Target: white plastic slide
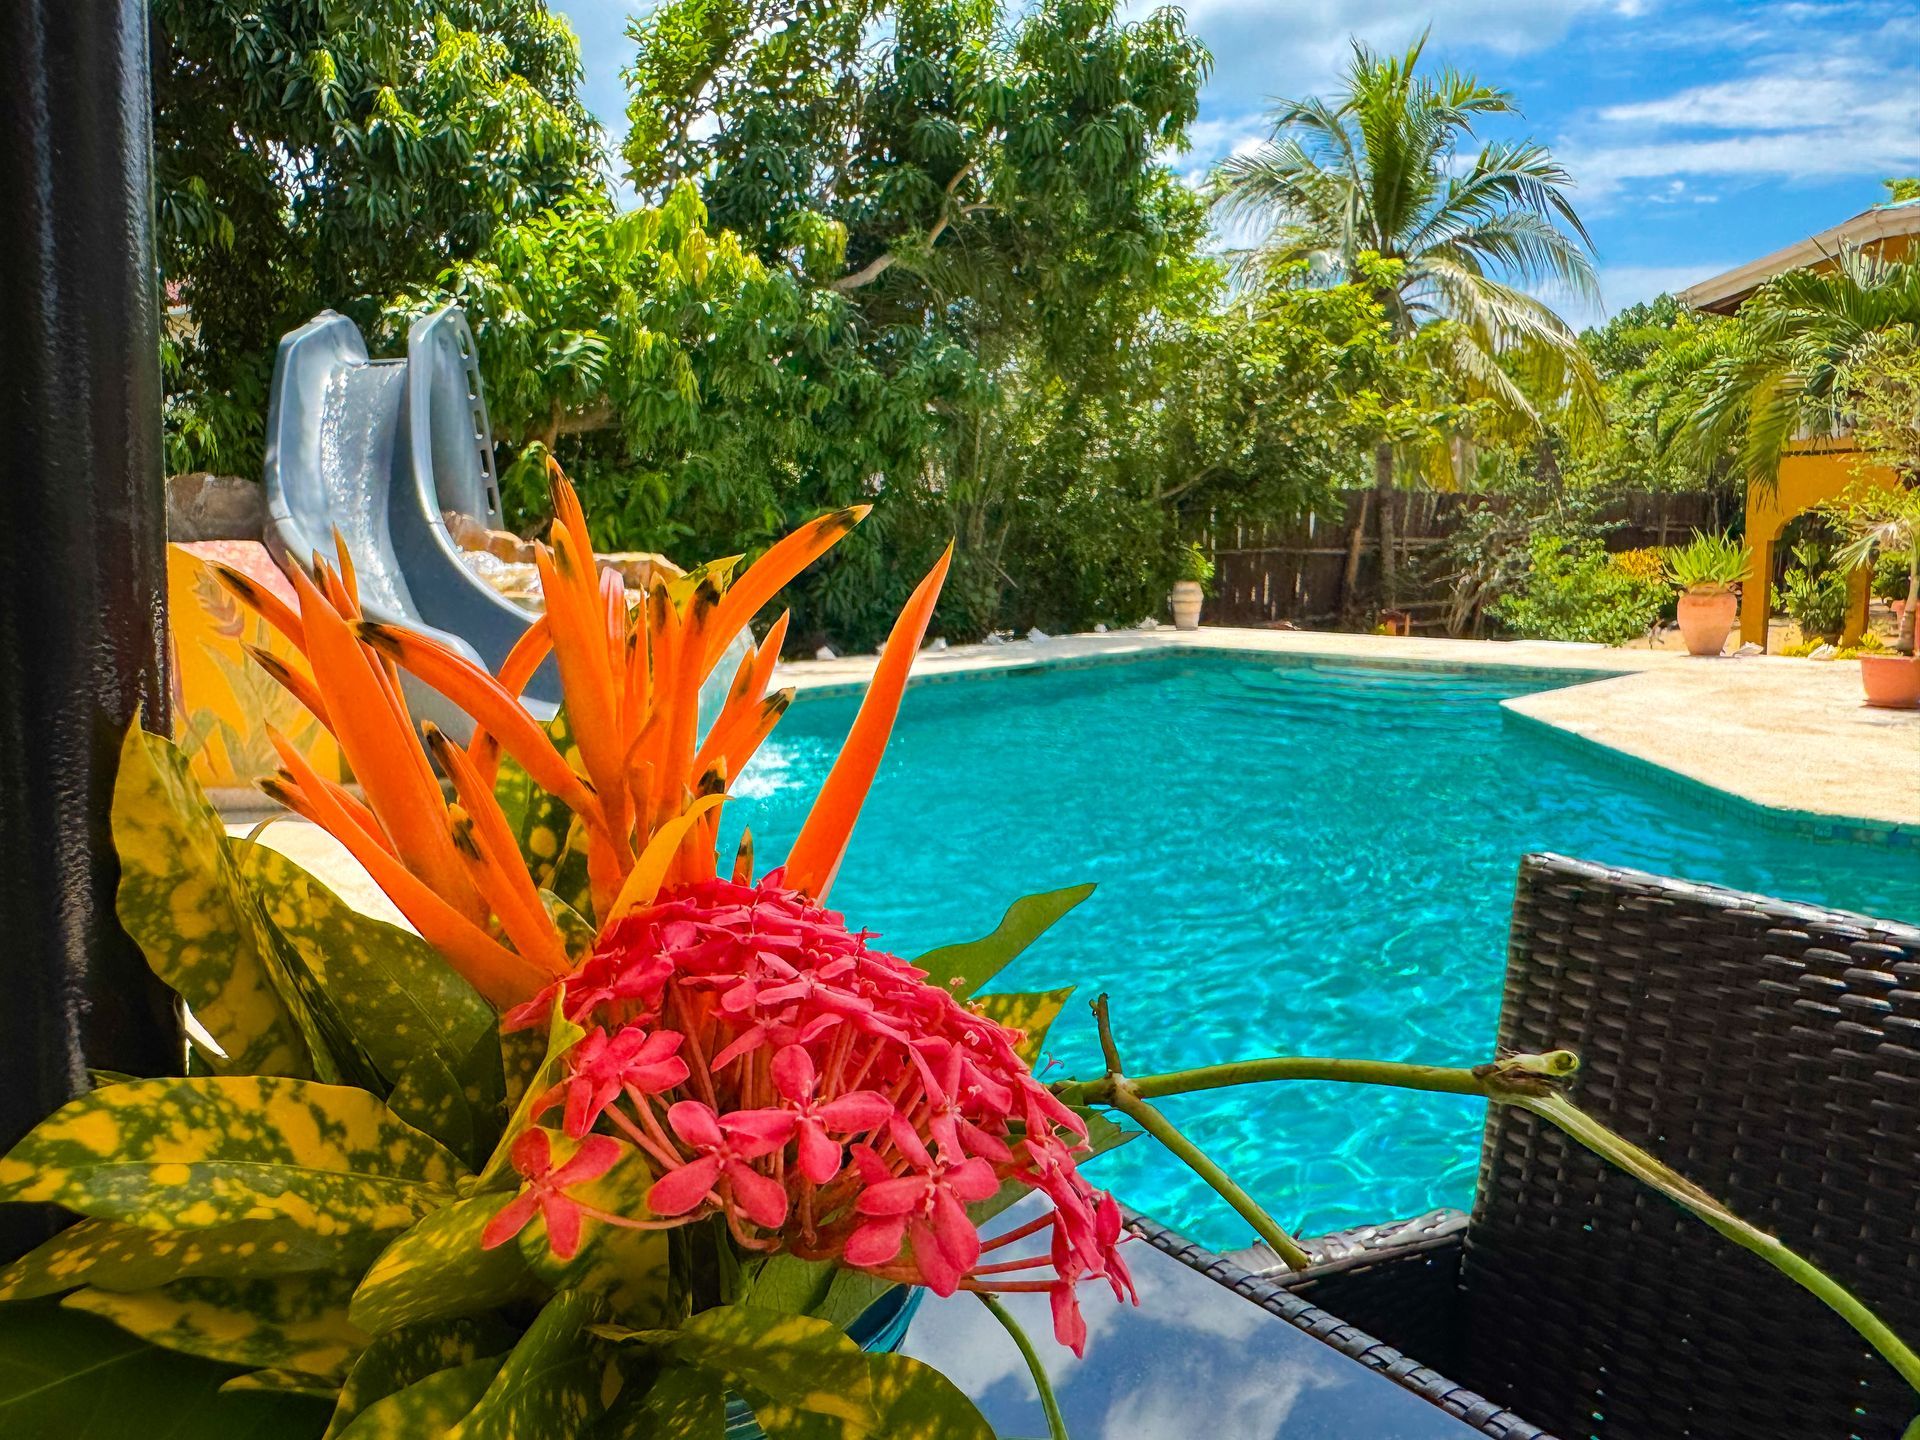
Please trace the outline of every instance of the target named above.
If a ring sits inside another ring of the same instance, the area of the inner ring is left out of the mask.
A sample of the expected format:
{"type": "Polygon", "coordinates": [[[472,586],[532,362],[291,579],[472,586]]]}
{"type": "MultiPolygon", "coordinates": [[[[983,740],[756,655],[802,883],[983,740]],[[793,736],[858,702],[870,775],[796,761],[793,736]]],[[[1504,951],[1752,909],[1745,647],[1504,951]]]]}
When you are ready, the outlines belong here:
{"type": "MultiPolygon", "coordinates": [[[[268,412],[265,476],[269,547],[305,566],[316,552],[331,557],[337,530],[355,564],[363,607],[370,618],[421,630],[495,670],[535,615],[497,593],[464,564],[442,512],[465,512],[492,529],[503,525],[489,425],[471,333],[459,308],[450,305],[412,324],[404,359],[372,360],[356,324],[329,310],[281,339],[276,358],[268,412]]],[[[471,732],[471,720],[425,687],[408,685],[409,704],[459,738],[471,732]]],[[[526,690],[529,709],[547,719],[559,699],[553,664],[547,663],[526,690]]]]}
{"type": "MultiPolygon", "coordinates": [[[[337,531],[353,559],[364,611],[373,619],[421,631],[496,670],[536,615],[500,594],[467,567],[442,515],[447,511],[470,515],[490,529],[503,526],[492,441],[473,338],[460,308],[449,305],[413,323],[403,359],[372,360],[356,324],[329,310],[281,339],[276,358],[268,412],[265,474],[269,547],[305,567],[315,553],[331,557],[337,531]]],[[[402,675],[412,712],[464,742],[473,721],[442,697],[402,675]]],[[[715,715],[750,637],[743,631],[701,691],[701,723],[715,715]]],[[[525,690],[526,708],[543,720],[551,718],[560,700],[557,667],[549,658],[525,690]]]]}

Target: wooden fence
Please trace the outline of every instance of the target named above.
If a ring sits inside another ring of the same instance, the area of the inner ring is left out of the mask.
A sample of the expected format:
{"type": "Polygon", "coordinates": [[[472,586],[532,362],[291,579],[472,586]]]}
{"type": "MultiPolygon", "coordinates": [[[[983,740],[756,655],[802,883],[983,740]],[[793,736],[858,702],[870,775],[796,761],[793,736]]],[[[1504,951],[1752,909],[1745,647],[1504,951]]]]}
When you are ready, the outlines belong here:
{"type": "MultiPolygon", "coordinates": [[[[1380,607],[1379,565],[1373,491],[1343,491],[1338,518],[1314,516],[1294,526],[1224,526],[1210,538],[1217,569],[1214,590],[1206,608],[1209,622],[1231,625],[1323,627],[1343,621],[1370,623],[1380,607]],[[1356,529],[1364,524],[1352,596],[1346,594],[1346,577],[1356,529]]],[[[1415,629],[1441,629],[1449,606],[1449,577],[1444,547],[1470,512],[1487,507],[1506,509],[1505,497],[1464,493],[1398,492],[1392,497],[1397,537],[1399,608],[1410,612],[1415,629]]],[[[1693,529],[1720,529],[1733,517],[1720,512],[1727,502],[1708,492],[1628,495],[1600,517],[1615,527],[1606,534],[1606,548],[1617,551],[1683,541],[1693,529]]]]}

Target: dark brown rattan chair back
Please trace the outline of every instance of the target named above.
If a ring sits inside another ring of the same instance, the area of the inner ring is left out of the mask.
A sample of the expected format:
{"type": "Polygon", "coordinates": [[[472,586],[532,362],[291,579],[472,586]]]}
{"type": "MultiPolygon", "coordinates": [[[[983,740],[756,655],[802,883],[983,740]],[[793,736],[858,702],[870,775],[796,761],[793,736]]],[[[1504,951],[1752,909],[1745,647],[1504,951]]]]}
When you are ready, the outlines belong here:
{"type": "MultiPolygon", "coordinates": [[[[1498,1041],[1505,1051],[1574,1048],[1583,1059],[1573,1096],[1587,1112],[1652,1152],[1839,1279],[1909,1340],[1920,1341],[1920,929],[1555,857],[1529,856],[1521,867],[1498,1041]]],[[[1495,1106],[1489,1113],[1477,1201],[1462,1255],[1457,1379],[1567,1440],[1893,1440],[1920,1410],[1920,1399],[1831,1312],[1773,1269],[1522,1111],[1495,1106]]]]}

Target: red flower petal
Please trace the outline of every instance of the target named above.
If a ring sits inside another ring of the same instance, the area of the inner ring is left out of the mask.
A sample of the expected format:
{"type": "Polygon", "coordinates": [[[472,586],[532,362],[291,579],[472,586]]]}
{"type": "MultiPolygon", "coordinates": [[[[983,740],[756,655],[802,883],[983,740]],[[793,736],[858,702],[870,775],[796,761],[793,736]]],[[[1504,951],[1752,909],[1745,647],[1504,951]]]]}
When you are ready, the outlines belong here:
{"type": "Polygon", "coordinates": [[[482,1250],[492,1250],[517,1235],[530,1220],[539,1207],[541,1195],[537,1190],[526,1190],[513,1198],[489,1221],[482,1233],[480,1242],[482,1250]]]}
{"type": "Polygon", "coordinates": [[[721,1162],[717,1156],[703,1156],[687,1165],[667,1173],[651,1186],[646,1197],[646,1206],[656,1216],[669,1217],[686,1213],[698,1207],[711,1192],[720,1172],[721,1162]]]}
{"type": "Polygon", "coordinates": [[[741,1213],[758,1226],[776,1231],[785,1223],[789,1203],[787,1193],[779,1183],[744,1164],[736,1162],[725,1167],[734,1199],[741,1213]]]}
{"type": "Polygon", "coordinates": [[[817,1075],[812,1059],[806,1050],[798,1045],[790,1045],[781,1049],[774,1057],[771,1068],[774,1085],[784,1099],[800,1102],[812,1099],[817,1083],[817,1075]]]}
{"type": "Polygon", "coordinates": [[[717,1147],[724,1143],[718,1119],[713,1110],[702,1102],[689,1100],[675,1103],[668,1111],[668,1123],[677,1136],[689,1144],[705,1148],[717,1147]]]}
{"type": "Polygon", "coordinates": [[[905,1216],[869,1220],[853,1231],[845,1245],[844,1258],[848,1264],[857,1267],[870,1267],[888,1264],[897,1257],[904,1239],[906,1224],[905,1216]]]}
{"type": "Polygon", "coordinates": [[[845,1134],[877,1129],[889,1122],[895,1113],[895,1108],[887,1097],[870,1090],[846,1094],[819,1107],[818,1113],[822,1121],[830,1127],[845,1134]]]}

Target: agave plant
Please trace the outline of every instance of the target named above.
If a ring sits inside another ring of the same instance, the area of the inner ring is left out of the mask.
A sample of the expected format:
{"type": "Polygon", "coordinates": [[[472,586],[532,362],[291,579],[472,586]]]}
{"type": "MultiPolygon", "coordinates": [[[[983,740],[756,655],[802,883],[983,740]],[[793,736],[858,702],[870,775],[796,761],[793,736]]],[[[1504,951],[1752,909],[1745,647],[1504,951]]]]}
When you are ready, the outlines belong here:
{"type": "Polygon", "coordinates": [[[1751,557],[1750,549],[1724,532],[1707,533],[1696,530],[1687,544],[1670,548],[1665,558],[1665,572],[1671,583],[1683,591],[1706,594],[1723,593],[1745,576],[1751,557]]]}

